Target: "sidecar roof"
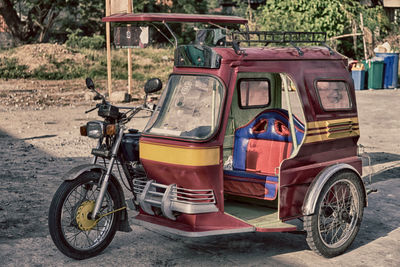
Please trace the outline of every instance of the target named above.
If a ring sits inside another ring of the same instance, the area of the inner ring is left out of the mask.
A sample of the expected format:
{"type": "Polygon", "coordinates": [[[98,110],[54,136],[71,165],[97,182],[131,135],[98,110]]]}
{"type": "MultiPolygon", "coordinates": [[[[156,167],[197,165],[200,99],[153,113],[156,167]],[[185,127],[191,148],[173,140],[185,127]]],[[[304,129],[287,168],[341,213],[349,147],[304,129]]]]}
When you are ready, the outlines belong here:
{"type": "Polygon", "coordinates": [[[194,14],[167,13],[121,13],[119,14],[114,14],[103,18],[102,21],[105,22],[197,22],[204,23],[227,24],[247,24],[247,20],[243,18],[235,16],[212,15],[194,14]]]}

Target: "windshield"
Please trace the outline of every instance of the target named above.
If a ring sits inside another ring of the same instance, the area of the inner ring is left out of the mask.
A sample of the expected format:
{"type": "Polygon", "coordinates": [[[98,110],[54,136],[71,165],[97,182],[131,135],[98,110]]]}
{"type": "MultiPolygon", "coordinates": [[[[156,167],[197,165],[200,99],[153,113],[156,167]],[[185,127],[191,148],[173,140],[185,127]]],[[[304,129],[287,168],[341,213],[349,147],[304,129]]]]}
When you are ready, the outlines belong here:
{"type": "Polygon", "coordinates": [[[164,92],[157,109],[144,131],[146,133],[151,133],[159,135],[197,139],[205,139],[211,136],[218,124],[224,92],[222,84],[216,78],[208,76],[192,75],[171,75],[167,87],[164,92]]]}

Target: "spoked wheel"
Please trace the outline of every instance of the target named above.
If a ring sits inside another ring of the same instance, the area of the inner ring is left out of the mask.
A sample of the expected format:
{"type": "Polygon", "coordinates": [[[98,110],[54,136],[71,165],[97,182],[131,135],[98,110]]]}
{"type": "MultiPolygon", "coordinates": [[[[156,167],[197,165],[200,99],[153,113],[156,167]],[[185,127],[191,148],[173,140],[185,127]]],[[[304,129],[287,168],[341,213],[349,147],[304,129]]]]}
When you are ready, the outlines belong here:
{"type": "Polygon", "coordinates": [[[314,215],[306,216],[304,222],[304,227],[307,232],[307,242],[311,249],[321,255],[328,257],[333,257],[341,254],[349,247],[354,240],[360,226],[363,214],[364,202],[364,191],[358,177],[353,172],[341,172],[330,178],[323,188],[318,198],[314,215]]]}
{"type": "Polygon", "coordinates": [[[99,193],[100,189],[98,182],[102,174],[95,172],[85,172],[76,179],[71,181],[65,181],[59,188],[55,194],[51,203],[49,211],[49,230],[52,238],[55,244],[60,251],[71,258],[80,259],[88,258],[98,254],[107,247],[112,240],[114,236],[119,222],[120,212],[114,212],[116,208],[121,206],[118,202],[118,191],[114,185],[110,183],[105,193],[103,202],[100,208],[98,220],[91,220],[91,213],[94,208],[96,199],[99,193]]]}

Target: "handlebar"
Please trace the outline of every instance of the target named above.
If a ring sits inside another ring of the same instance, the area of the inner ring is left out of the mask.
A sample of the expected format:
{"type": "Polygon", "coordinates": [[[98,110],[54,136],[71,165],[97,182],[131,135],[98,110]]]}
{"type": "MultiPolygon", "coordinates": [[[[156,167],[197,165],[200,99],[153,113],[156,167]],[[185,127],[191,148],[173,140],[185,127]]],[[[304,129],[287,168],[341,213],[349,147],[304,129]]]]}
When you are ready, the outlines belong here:
{"type": "Polygon", "coordinates": [[[96,104],[96,106],[84,112],[86,114],[93,111],[97,109],[99,109],[98,115],[104,118],[109,118],[107,119],[118,121],[122,123],[126,123],[130,121],[136,114],[142,110],[153,112],[154,110],[146,104],[137,106],[135,107],[126,107],[114,106],[108,102],[103,102],[100,104],[96,104]],[[129,110],[125,112],[119,112],[119,110],[129,110]]]}
{"type": "Polygon", "coordinates": [[[99,107],[98,105],[100,104],[95,104],[97,105],[93,108],[86,111],[85,110],[85,114],[89,113],[93,111],[99,107]]]}

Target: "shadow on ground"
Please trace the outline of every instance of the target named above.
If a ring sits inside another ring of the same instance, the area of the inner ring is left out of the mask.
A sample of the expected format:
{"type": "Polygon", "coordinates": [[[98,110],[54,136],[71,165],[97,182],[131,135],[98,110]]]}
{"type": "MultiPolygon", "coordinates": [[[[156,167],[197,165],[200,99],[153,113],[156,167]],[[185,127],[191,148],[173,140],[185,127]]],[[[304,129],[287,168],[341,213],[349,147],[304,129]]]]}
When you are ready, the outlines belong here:
{"type": "MultiPolygon", "coordinates": [[[[72,167],[87,161],[87,158],[60,158],[54,157],[25,141],[32,139],[50,138],[54,136],[42,136],[18,139],[0,130],[0,145],[3,151],[0,156],[0,243],[7,243],[7,240],[31,237],[48,237],[47,215],[52,196],[61,182],[60,176],[72,167]]],[[[117,257],[123,257],[121,247],[134,247],[137,253],[148,250],[147,244],[153,244],[151,253],[155,255],[151,265],[173,265],[175,260],[182,264],[181,258],[193,259],[198,262],[205,257],[215,257],[216,261],[223,259],[225,264],[235,264],[235,261],[229,261],[238,255],[245,254],[251,264],[253,258],[264,257],[264,252],[268,250],[268,257],[288,253],[309,250],[304,235],[298,235],[286,233],[252,233],[198,238],[194,239],[178,237],[167,234],[160,233],[134,226],[141,235],[119,233],[108,249],[103,253],[112,253],[117,257]],[[153,236],[161,236],[164,242],[159,243],[160,239],[153,236]]],[[[385,170],[373,177],[378,192],[369,196],[369,207],[365,209],[364,218],[361,229],[351,249],[355,249],[386,235],[400,226],[400,218],[391,216],[398,213],[399,205],[395,198],[398,193],[399,187],[400,167],[385,170]]],[[[370,153],[373,165],[394,162],[400,160],[400,155],[385,153],[370,153]]],[[[274,263],[271,258],[270,264],[274,263]]]]}
{"type": "Polygon", "coordinates": [[[57,188],[61,183],[60,175],[73,166],[78,164],[84,159],[76,158],[60,158],[54,157],[30,144],[25,141],[29,140],[55,137],[55,135],[37,136],[21,139],[15,138],[0,129],[0,146],[2,149],[0,156],[0,243],[9,239],[43,236],[48,236],[47,217],[48,209],[53,195],[57,188]]]}
{"type": "MultiPolygon", "coordinates": [[[[363,164],[366,168],[365,169],[368,173],[372,173],[371,177],[372,183],[393,179],[397,179],[400,178],[400,155],[391,153],[381,152],[374,152],[366,154],[369,157],[371,164],[370,168],[368,160],[365,156],[363,159],[363,164]]],[[[369,179],[369,174],[364,176],[369,179]]]]}

